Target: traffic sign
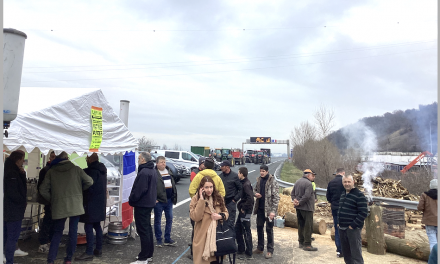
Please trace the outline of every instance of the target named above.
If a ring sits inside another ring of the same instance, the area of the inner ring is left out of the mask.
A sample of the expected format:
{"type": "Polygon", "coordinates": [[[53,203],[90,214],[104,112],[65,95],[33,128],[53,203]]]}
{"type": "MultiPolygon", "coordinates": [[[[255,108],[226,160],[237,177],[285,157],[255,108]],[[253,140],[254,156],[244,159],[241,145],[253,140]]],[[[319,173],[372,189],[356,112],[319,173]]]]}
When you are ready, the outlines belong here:
{"type": "Polygon", "coordinates": [[[271,137],[251,137],[250,140],[251,143],[271,143],[271,137]]]}

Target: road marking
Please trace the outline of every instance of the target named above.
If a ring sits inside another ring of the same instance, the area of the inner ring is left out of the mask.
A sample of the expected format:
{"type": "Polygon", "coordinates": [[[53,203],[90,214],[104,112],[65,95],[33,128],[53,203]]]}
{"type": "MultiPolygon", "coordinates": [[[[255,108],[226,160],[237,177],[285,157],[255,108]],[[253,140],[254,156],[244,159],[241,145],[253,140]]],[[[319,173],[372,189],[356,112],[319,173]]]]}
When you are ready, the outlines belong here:
{"type": "Polygon", "coordinates": [[[186,203],[191,200],[191,198],[187,198],[187,199],[181,201],[175,205],[174,204],[173,209],[178,207],[186,203]]]}
{"type": "Polygon", "coordinates": [[[175,264],[190,248],[191,247],[188,247],[174,262],[171,264],[175,264]]]}

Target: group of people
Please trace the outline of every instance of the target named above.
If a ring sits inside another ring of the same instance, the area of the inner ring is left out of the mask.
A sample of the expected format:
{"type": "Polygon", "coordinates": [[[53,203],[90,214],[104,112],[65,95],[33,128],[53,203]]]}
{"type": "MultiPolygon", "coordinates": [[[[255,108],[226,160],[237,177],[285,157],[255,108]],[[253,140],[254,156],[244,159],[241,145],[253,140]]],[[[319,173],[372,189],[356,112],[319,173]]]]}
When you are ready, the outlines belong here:
{"type": "Polygon", "coordinates": [[[193,230],[191,245],[191,252],[188,257],[195,263],[215,263],[216,259],[214,255],[215,249],[215,235],[210,234],[215,231],[218,219],[235,231],[239,259],[253,259],[253,254],[264,254],[264,228],[266,224],[267,246],[265,257],[267,259],[272,258],[274,250],[274,239],[273,234],[274,218],[277,211],[279,199],[279,187],[274,177],[270,175],[267,165],[260,166],[260,176],[257,180],[256,187],[254,191],[248,177],[248,171],[246,167],[240,167],[237,173],[231,170],[231,163],[226,160],[220,164],[221,172],[219,176],[213,169],[216,162],[211,158],[202,157],[199,161],[199,167],[193,171],[189,192],[192,198],[190,204],[190,217],[193,230]],[[253,250],[251,227],[251,214],[257,214],[257,224],[258,241],[257,248],[253,250]]]}
{"type": "MultiPolygon", "coordinates": [[[[331,206],[335,230],[336,257],[340,258],[344,258],[345,263],[363,263],[362,252],[362,248],[361,231],[364,225],[364,221],[368,214],[367,201],[366,197],[359,189],[354,186],[354,178],[350,175],[345,175],[345,170],[342,168],[337,169],[335,178],[330,181],[327,188],[326,197],[331,206]]],[[[316,175],[312,170],[308,169],[303,172],[303,177],[297,180],[291,193],[291,198],[297,213],[298,229],[298,237],[299,247],[306,251],[318,251],[318,248],[312,246],[313,215],[317,198],[314,183],[316,175]]]]}
{"type": "MultiPolygon", "coordinates": [[[[202,157],[199,161],[199,167],[192,171],[189,192],[191,198],[189,215],[193,229],[190,245],[191,249],[189,257],[196,264],[216,263],[216,233],[217,222],[234,229],[239,259],[253,259],[253,254],[263,254],[265,249],[264,236],[264,225],[267,239],[265,259],[272,258],[274,251],[274,238],[273,229],[279,201],[279,187],[274,176],[270,174],[267,165],[260,165],[260,173],[254,190],[248,178],[248,171],[246,167],[240,167],[237,173],[231,170],[231,163],[227,160],[220,163],[221,171],[219,176],[214,170],[215,161],[210,157],[206,158],[202,157]],[[251,214],[256,215],[257,237],[257,248],[253,248],[251,229],[251,214]]],[[[102,245],[103,237],[101,223],[106,215],[107,183],[107,169],[95,153],[86,158],[88,167],[83,170],[71,162],[66,151],[56,155],[51,151],[48,163],[40,172],[38,184],[38,202],[44,205],[44,217],[40,227],[38,252],[48,254],[47,263],[54,263],[56,258],[67,218],[69,218],[69,236],[64,263],[70,264],[76,248],[78,223],[83,221],[87,244],[86,251],[74,261],[85,261],[102,256],[102,245]],[[94,247],[94,229],[96,234],[96,246],[94,247]]],[[[166,165],[166,158],[161,156],[156,158],[156,165],[148,152],[141,152],[138,158],[138,172],[129,197],[129,203],[134,209],[134,217],[137,231],[141,241],[141,250],[133,264],[147,264],[153,261],[154,241],[150,215],[154,210],[154,233],[157,247],[175,246],[176,242],[171,237],[173,218],[173,207],[177,202],[177,191],[172,172],[166,165]],[[164,212],[166,221],[164,235],[162,238],[161,219],[164,212]]],[[[363,263],[362,250],[361,231],[368,213],[366,196],[354,184],[352,175],[346,175],[344,168],[338,168],[334,179],[329,182],[326,195],[327,200],[331,205],[335,234],[336,256],[344,259],[345,263],[363,263]]],[[[4,249],[7,264],[12,264],[27,204],[26,172],[23,167],[25,152],[18,150],[11,153],[5,161],[4,172],[4,249]]],[[[291,198],[297,213],[299,247],[306,251],[318,251],[316,247],[312,246],[313,214],[317,199],[314,181],[317,174],[308,168],[296,183],[291,193],[291,198]]],[[[431,250],[437,250],[437,179],[431,181],[429,191],[422,194],[418,207],[424,214],[422,221],[426,226],[426,231],[429,239],[431,250]]]]}
{"type": "MultiPolygon", "coordinates": [[[[95,152],[86,158],[87,166],[84,170],[70,162],[67,152],[62,152],[57,156],[51,151],[49,160],[45,167],[40,171],[38,185],[38,202],[44,205],[44,216],[40,228],[39,239],[40,245],[38,252],[48,254],[46,263],[54,263],[57,255],[67,218],[69,218],[69,238],[66,248],[65,264],[71,263],[77,244],[77,237],[78,223],[83,221],[86,234],[87,246],[86,252],[74,259],[77,261],[90,260],[95,256],[100,257],[102,253],[102,232],[101,221],[105,220],[106,210],[107,188],[107,169],[99,160],[98,156],[95,152]],[[94,237],[93,228],[96,234],[96,246],[94,249],[94,237]]],[[[27,197],[26,174],[23,167],[25,152],[18,150],[12,152],[5,161],[4,178],[4,244],[6,263],[10,264],[14,263],[14,251],[21,231],[21,227],[27,204],[27,197]]]]}

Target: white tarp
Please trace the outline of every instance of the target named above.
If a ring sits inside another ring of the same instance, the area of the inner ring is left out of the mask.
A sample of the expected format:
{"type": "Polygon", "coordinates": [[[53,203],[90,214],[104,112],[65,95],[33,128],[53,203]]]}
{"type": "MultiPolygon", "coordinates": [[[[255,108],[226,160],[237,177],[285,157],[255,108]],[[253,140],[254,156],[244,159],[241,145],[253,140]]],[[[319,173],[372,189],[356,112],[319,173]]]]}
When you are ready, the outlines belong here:
{"type": "Polygon", "coordinates": [[[98,153],[103,154],[122,154],[126,151],[135,151],[138,145],[137,141],[124,124],[109,105],[101,90],[95,90],[64,102],[36,111],[25,113],[19,113],[16,119],[12,121],[9,130],[8,128],[9,138],[3,138],[4,149],[12,151],[23,147],[29,154],[34,148],[38,148],[43,154],[47,155],[50,150],[54,150],[57,155],[65,150],[68,154],[75,153],[79,155],[88,154],[91,141],[91,134],[92,130],[91,119],[91,107],[94,106],[103,108],[103,137],[98,153]]]}

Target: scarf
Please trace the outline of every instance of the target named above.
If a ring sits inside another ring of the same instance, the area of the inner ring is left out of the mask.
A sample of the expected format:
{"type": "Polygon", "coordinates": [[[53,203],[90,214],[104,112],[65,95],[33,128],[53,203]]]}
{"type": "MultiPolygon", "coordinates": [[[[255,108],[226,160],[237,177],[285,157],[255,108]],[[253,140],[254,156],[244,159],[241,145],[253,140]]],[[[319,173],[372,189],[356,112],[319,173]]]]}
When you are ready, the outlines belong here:
{"type": "MultiPolygon", "coordinates": [[[[203,260],[208,261],[209,257],[213,256],[217,249],[216,246],[216,235],[217,221],[211,219],[211,222],[208,228],[207,235],[205,242],[204,250],[202,256],[203,260]]],[[[212,213],[216,213],[216,212],[213,206],[213,201],[212,196],[209,196],[208,200],[206,202],[211,212],[212,213]]]]}

